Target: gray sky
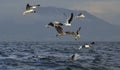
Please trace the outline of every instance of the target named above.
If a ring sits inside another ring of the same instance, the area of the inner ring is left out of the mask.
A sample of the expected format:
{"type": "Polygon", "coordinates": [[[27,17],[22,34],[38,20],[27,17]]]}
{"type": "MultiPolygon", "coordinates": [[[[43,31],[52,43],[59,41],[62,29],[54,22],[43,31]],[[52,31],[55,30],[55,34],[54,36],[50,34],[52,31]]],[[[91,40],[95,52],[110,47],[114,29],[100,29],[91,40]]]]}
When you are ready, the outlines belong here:
{"type": "MultiPolygon", "coordinates": [[[[7,9],[9,9],[9,12],[12,11],[10,12],[16,13],[12,10],[16,10],[14,9],[18,8],[22,10],[23,8],[26,4],[26,3],[35,4],[41,4],[41,6],[51,6],[63,8],[79,10],[83,10],[87,11],[100,18],[111,23],[112,24],[116,24],[120,25],[119,21],[120,22],[119,18],[120,16],[120,8],[119,10],[120,4],[120,0],[7,0],[9,1],[5,0],[1,0],[0,3],[0,8],[5,8],[6,10],[1,11],[1,13],[0,14],[5,16],[4,14],[7,9]]],[[[6,15],[7,15],[11,14],[7,12],[6,11],[6,15]]],[[[17,11],[19,11],[18,9],[17,11]]]]}

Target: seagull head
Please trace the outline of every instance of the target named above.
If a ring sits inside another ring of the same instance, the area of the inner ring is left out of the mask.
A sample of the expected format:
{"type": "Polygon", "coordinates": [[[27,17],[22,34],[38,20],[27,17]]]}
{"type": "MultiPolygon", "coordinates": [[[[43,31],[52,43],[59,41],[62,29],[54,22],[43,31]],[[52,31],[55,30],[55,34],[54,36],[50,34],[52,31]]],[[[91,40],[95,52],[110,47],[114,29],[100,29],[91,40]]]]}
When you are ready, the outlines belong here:
{"type": "Polygon", "coordinates": [[[51,22],[47,25],[50,26],[54,27],[54,24],[51,22]]]}
{"type": "Polygon", "coordinates": [[[92,44],[92,45],[96,43],[94,42],[89,43],[92,44]]]}
{"type": "Polygon", "coordinates": [[[54,27],[54,25],[51,21],[49,24],[45,25],[45,27],[49,28],[50,27],[54,27]]]}

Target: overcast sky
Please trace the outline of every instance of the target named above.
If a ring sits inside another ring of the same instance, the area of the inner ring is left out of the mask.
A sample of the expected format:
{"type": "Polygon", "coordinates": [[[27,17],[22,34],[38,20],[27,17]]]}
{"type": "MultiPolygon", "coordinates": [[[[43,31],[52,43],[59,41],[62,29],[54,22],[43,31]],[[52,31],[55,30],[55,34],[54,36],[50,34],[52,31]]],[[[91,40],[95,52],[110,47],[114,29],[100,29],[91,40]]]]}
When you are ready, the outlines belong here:
{"type": "MultiPolygon", "coordinates": [[[[51,6],[63,8],[79,10],[84,10],[89,12],[98,17],[100,17],[100,18],[105,20],[106,21],[110,22],[112,24],[116,24],[120,25],[119,21],[120,22],[119,18],[120,16],[120,7],[119,9],[120,5],[120,0],[0,0],[0,8],[4,9],[8,9],[12,12],[14,13],[15,12],[9,9],[13,9],[12,8],[14,9],[19,8],[23,9],[23,8],[27,3],[34,4],[41,4],[41,6],[51,6]]],[[[2,11],[1,14],[3,15],[5,12],[6,11],[2,11]]]]}

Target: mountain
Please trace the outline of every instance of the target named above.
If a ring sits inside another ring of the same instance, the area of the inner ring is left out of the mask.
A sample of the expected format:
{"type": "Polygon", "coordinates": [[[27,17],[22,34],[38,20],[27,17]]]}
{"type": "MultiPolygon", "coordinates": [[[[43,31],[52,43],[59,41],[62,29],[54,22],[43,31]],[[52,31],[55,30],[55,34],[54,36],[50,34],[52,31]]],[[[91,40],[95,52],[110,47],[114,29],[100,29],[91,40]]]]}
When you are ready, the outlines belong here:
{"type": "Polygon", "coordinates": [[[0,24],[0,32],[1,32],[0,36],[0,40],[5,40],[12,41],[10,40],[17,41],[50,41],[56,41],[60,40],[69,41],[67,40],[73,41],[74,39],[74,37],[70,36],[64,36],[60,38],[61,39],[56,38],[56,34],[57,34],[55,29],[53,28],[45,28],[45,24],[46,26],[49,22],[58,21],[64,23],[68,17],[69,17],[71,12],[73,12],[75,17],[78,13],[82,13],[87,17],[84,19],[80,19],[74,18],[72,22],[72,26],[70,27],[63,27],[64,31],[66,31],[70,30],[75,31],[81,26],[81,32],[80,30],[81,37],[79,41],[120,41],[120,26],[113,25],[93,15],[86,11],[76,10],[72,10],[60,8],[50,7],[41,7],[36,10],[37,11],[34,15],[34,13],[29,14],[25,16],[21,16],[22,14],[22,13],[17,15],[17,17],[15,14],[13,18],[5,19],[8,20],[12,20],[10,19],[14,20],[9,22],[7,21],[5,21],[0,24]],[[64,14],[66,14],[67,17],[66,18],[64,14]]]}

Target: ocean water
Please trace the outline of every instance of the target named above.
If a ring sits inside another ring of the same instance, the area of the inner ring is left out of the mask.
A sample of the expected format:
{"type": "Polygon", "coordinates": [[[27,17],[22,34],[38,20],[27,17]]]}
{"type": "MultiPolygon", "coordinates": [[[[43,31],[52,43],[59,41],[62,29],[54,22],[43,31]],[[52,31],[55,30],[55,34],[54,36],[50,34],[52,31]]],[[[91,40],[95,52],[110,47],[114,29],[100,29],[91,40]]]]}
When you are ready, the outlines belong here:
{"type": "Polygon", "coordinates": [[[21,42],[7,42],[3,41],[5,42],[0,42],[0,70],[120,70],[120,42],[95,42],[95,44],[90,48],[85,48],[78,50],[79,46],[84,44],[91,43],[89,42],[75,42],[71,41],[63,42],[25,42],[27,41],[21,42]],[[72,54],[77,54],[76,60],[70,60],[71,55],[74,55],[72,54]]]}

